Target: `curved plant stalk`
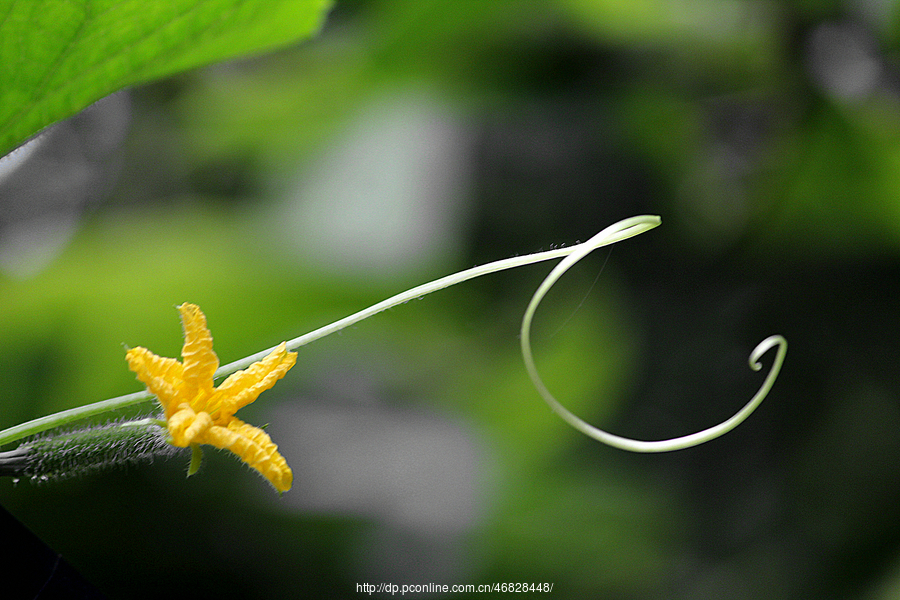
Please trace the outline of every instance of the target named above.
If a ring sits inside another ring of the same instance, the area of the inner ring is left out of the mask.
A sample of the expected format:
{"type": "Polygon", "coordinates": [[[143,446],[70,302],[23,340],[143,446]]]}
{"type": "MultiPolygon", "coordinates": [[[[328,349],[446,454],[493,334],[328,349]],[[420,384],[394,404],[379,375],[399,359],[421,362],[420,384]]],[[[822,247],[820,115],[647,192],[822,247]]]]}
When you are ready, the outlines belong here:
{"type": "MultiPolygon", "coordinates": [[[[563,257],[589,245],[591,250],[630,238],[658,226],[662,222],[658,216],[644,215],[623,220],[603,230],[602,235],[597,235],[586,242],[568,247],[497,261],[458,272],[410,289],[344,318],[287,342],[286,349],[293,350],[345,328],[390,308],[457,284],[491,273],[563,257]]],[[[140,391],[49,415],[0,431],[0,446],[33,435],[79,420],[139,404],[152,398],[151,394],[146,391],[140,391]]],[[[270,353],[274,347],[220,367],[214,375],[218,378],[247,367],[270,353]]]]}
{"type": "Polygon", "coordinates": [[[26,422],[9,428],[0,432],[0,446],[27,437],[66,425],[70,423],[130,406],[149,400],[152,396],[145,391],[141,391],[94,403],[62,411],[26,422]]]}
{"type": "MultiPolygon", "coordinates": [[[[609,433],[587,423],[560,404],[544,384],[536,368],[530,341],[532,321],[538,306],[548,291],[565,272],[599,245],[592,244],[593,238],[577,247],[557,265],[545,279],[534,294],[524,314],[520,332],[521,349],[526,368],[533,383],[542,397],[556,413],[574,428],[592,438],[610,446],[624,450],[642,453],[664,452],[688,448],[710,441],[732,430],[742,422],[759,406],[773,386],[785,357],[787,346],[785,338],[779,335],[770,336],[758,344],[751,354],[749,360],[750,368],[756,371],[761,369],[760,358],[773,347],[778,347],[773,364],[761,387],[746,405],[729,419],[717,425],[696,433],[666,440],[652,441],[634,440],[609,433]]],[[[603,239],[608,229],[597,234],[595,238],[603,239]]]]}
{"type": "MultiPolygon", "coordinates": [[[[661,225],[661,217],[645,215],[630,218],[620,221],[608,227],[587,241],[573,246],[497,261],[458,272],[410,289],[328,325],[286,342],[287,348],[293,350],[345,328],[390,308],[475,278],[500,271],[562,257],[577,253],[583,256],[596,249],[633,237],[661,225]]],[[[217,377],[245,368],[270,353],[274,347],[220,367],[216,373],[217,377]]]]}
{"type": "MultiPolygon", "coordinates": [[[[565,258],[550,274],[535,294],[525,314],[522,327],[522,348],[528,372],[544,399],[568,422],[591,437],[620,448],[639,451],[664,451],[697,444],[722,434],[739,424],[761,401],[773,384],[785,352],[786,342],[779,336],[773,336],[758,346],[751,357],[751,367],[759,369],[758,358],[774,345],[779,345],[779,351],[774,365],[761,390],[747,406],[730,420],[706,432],[663,442],[638,442],[617,437],[592,427],[570,413],[553,398],[538,376],[530,348],[530,325],[537,306],[549,288],[573,264],[594,250],[638,235],[660,225],[661,221],[658,216],[644,215],[626,219],[608,227],[587,241],[573,246],[498,261],[452,274],[410,289],[344,318],[286,342],[287,349],[292,350],[346,328],[387,309],[440,290],[487,274],[558,258],[565,258]]],[[[142,391],[67,410],[43,417],[0,431],[0,446],[30,436],[83,419],[142,403],[152,398],[148,392],[142,391]]],[[[270,353],[275,348],[271,348],[222,366],[215,372],[215,377],[221,377],[247,367],[270,353]]]]}

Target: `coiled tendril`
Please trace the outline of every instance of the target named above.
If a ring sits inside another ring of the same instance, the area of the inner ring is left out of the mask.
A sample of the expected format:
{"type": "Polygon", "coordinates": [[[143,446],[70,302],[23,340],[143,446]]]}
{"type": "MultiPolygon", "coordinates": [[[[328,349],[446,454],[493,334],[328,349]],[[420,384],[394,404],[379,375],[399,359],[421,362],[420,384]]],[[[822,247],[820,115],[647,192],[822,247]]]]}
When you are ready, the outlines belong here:
{"type": "Polygon", "coordinates": [[[693,434],[659,441],[644,441],[622,437],[602,430],[589,424],[565,408],[551,393],[543,382],[536,367],[531,346],[531,327],[534,315],[541,301],[548,291],[567,270],[595,249],[629,238],[660,225],[660,218],[653,216],[638,216],[615,223],[582,244],[558,263],[537,289],[524,314],[520,332],[521,350],[527,371],[534,385],[542,397],[557,414],[573,427],[588,436],[610,446],[629,451],[642,453],[665,452],[692,447],[714,439],[732,430],[742,422],[759,406],[773,386],[785,357],[787,346],[786,339],[779,335],[770,336],[758,344],[749,357],[750,368],[756,371],[761,369],[760,358],[773,347],[777,347],[777,352],[771,368],[759,390],[742,409],[722,423],[693,434]]]}
{"type": "MultiPolygon", "coordinates": [[[[758,392],[739,412],[721,424],[691,435],[662,441],[640,441],[613,435],[590,425],[563,407],[546,388],[537,371],[531,349],[530,331],[534,313],[544,296],[566,270],[594,250],[635,236],[661,225],[659,216],[643,215],[623,220],[608,227],[585,242],[568,248],[561,248],[497,261],[455,273],[407,290],[346,317],[286,342],[286,349],[293,350],[359,322],[387,309],[451,286],[491,273],[553,259],[563,258],[542,283],[532,298],[523,317],[521,332],[522,353],[527,371],[540,394],[556,413],[576,429],[601,442],[621,449],[638,452],[662,452],[690,447],[715,438],[733,429],[751,414],[766,396],[773,385],[785,356],[787,344],[784,338],[777,335],[769,337],[758,345],[750,355],[751,369],[760,370],[760,357],[776,345],[778,350],[770,371],[758,392]]],[[[142,391],[66,410],[11,427],[0,432],[0,446],[57,427],[82,419],[142,403],[153,398],[149,392],[142,391]]],[[[221,377],[247,367],[274,351],[274,347],[217,368],[215,377],[221,377]]]]}

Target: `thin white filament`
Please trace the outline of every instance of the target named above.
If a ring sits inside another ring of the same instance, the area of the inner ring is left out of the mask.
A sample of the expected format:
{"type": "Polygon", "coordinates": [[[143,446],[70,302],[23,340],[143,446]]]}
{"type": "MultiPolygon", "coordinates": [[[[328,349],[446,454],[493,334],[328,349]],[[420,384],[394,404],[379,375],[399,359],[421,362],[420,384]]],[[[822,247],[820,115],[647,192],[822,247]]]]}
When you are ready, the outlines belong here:
{"type": "Polygon", "coordinates": [[[578,246],[555,267],[538,288],[531,300],[524,315],[520,332],[521,349],[527,372],[540,395],[556,413],[574,428],[592,438],[610,446],[624,450],[642,453],[665,452],[693,447],[716,438],[732,430],[745,420],[762,402],[773,386],[785,357],[787,346],[785,338],[779,335],[770,336],[757,345],[749,357],[750,368],[756,371],[761,369],[760,358],[773,347],[778,347],[772,367],[758,391],[742,409],[722,423],[696,433],[666,440],[645,441],[622,437],[605,431],[591,425],[568,410],[551,394],[538,373],[531,346],[531,327],[534,315],[540,303],[548,291],[567,270],[593,250],[620,240],[618,228],[627,222],[622,221],[600,232],[590,240],[578,246]]]}

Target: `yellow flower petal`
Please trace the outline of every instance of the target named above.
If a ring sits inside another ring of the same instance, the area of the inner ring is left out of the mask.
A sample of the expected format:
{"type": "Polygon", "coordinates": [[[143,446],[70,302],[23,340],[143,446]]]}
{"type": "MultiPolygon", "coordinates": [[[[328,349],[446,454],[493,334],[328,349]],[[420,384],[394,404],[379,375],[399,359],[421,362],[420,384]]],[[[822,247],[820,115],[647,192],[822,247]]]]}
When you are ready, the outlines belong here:
{"type": "MultiPolygon", "coordinates": [[[[198,394],[211,393],[212,389],[213,376],[219,365],[219,360],[213,349],[213,342],[212,337],[208,329],[205,316],[196,304],[184,303],[178,307],[181,314],[185,340],[182,351],[183,365],[183,378],[185,386],[185,395],[193,400],[198,394]]],[[[191,403],[196,409],[196,400],[191,403]]]]}
{"type": "Polygon", "coordinates": [[[206,443],[222,449],[227,449],[235,454],[250,467],[256,470],[262,475],[280,492],[288,491],[292,486],[293,475],[285,460],[277,450],[277,446],[265,432],[258,428],[243,422],[235,418],[230,421],[227,427],[215,425],[209,428],[202,437],[202,443],[206,443]]]}
{"type": "Polygon", "coordinates": [[[176,359],[157,356],[142,346],[128,349],[126,356],[130,369],[136,373],[138,379],[147,386],[148,390],[157,397],[165,410],[167,418],[174,411],[176,402],[182,385],[183,367],[176,359]]]}
{"type": "Polygon", "coordinates": [[[232,415],[241,408],[253,402],[264,391],[269,389],[295,365],[297,353],[286,351],[286,344],[283,342],[268,355],[245,370],[236,372],[231,375],[216,390],[223,395],[221,399],[221,409],[224,414],[232,415]]]}
{"type": "Polygon", "coordinates": [[[186,447],[195,443],[202,443],[202,439],[206,431],[214,424],[208,413],[204,412],[197,413],[186,403],[182,403],[180,408],[167,422],[169,432],[172,438],[171,444],[180,447],[186,447]]]}

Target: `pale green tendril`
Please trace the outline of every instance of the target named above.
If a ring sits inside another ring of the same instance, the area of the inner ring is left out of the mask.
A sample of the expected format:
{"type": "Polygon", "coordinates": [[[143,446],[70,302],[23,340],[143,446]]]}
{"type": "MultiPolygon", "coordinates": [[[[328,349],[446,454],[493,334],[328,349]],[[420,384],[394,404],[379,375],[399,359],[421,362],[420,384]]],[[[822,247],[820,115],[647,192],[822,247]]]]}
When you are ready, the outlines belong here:
{"type": "Polygon", "coordinates": [[[621,437],[594,427],[575,415],[559,403],[543,382],[536,367],[531,346],[531,326],[535,312],[546,293],[567,270],[593,250],[610,243],[607,239],[616,236],[630,220],[626,220],[615,224],[597,234],[594,238],[578,246],[555,267],[535,292],[524,314],[520,332],[521,349],[526,368],[533,383],[542,397],[558,415],[574,428],[592,438],[610,446],[629,451],[642,453],[665,452],[693,447],[714,439],[732,430],[742,422],[760,405],[771,389],[783,363],[787,347],[786,339],[779,335],[770,336],[756,346],[749,358],[750,368],[756,371],[761,368],[759,360],[766,352],[774,347],[778,348],[772,367],[759,390],[744,407],[729,419],[717,425],[690,435],[660,441],[644,441],[621,437]]]}
{"type": "MultiPolygon", "coordinates": [[[[608,227],[587,241],[573,246],[498,261],[459,272],[410,289],[344,318],[286,342],[287,349],[293,350],[350,326],[392,307],[474,278],[504,270],[559,258],[564,258],[543,282],[529,304],[522,323],[522,352],[528,372],[541,395],[559,415],[578,430],[600,441],[619,448],[641,452],[664,451],[692,446],[714,438],[734,428],[756,408],[772,386],[782,363],[786,349],[786,342],[781,336],[772,336],[760,344],[751,355],[751,367],[758,370],[760,366],[757,360],[776,344],[779,348],[775,362],[759,392],[740,412],[726,422],[697,434],[659,442],[642,442],[619,437],[596,429],[572,414],[556,401],[544,385],[537,372],[530,347],[530,328],[535,310],[547,291],[564,272],[576,262],[594,250],[635,236],[658,226],[662,222],[658,216],[643,215],[626,219],[608,227]]],[[[142,391],[67,410],[43,417],[0,431],[0,446],[5,444],[86,418],[142,403],[152,398],[148,392],[142,391]]],[[[274,347],[220,367],[214,376],[221,377],[245,368],[266,356],[274,347]]]]}

